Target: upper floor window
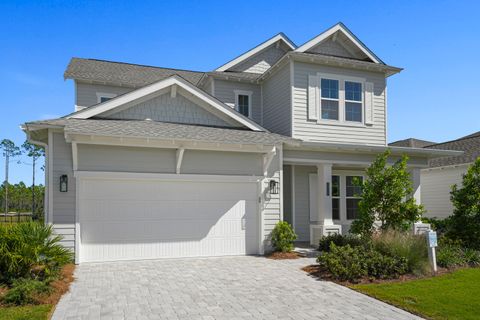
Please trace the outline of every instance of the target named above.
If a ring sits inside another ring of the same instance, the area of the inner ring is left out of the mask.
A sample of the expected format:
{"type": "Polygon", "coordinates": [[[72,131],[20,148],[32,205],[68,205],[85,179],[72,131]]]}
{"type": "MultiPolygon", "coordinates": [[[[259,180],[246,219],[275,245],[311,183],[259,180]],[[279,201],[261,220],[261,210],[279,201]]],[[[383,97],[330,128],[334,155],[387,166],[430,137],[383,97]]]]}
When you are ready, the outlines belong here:
{"type": "Polygon", "coordinates": [[[247,117],[251,117],[251,110],[252,96],[252,92],[248,91],[244,91],[236,90],[235,93],[236,99],[235,107],[238,112],[247,117]]]}
{"type": "Polygon", "coordinates": [[[107,101],[117,96],[115,95],[117,94],[108,93],[98,92],[96,93],[97,97],[97,103],[102,103],[107,101]]]}
{"type": "Polygon", "coordinates": [[[321,78],[321,119],[338,120],[339,118],[339,81],[331,79],[325,79],[321,78]]]}
{"type": "Polygon", "coordinates": [[[363,107],[362,100],[362,83],[347,81],[345,81],[345,120],[348,121],[362,122],[362,111],[363,107]]]}

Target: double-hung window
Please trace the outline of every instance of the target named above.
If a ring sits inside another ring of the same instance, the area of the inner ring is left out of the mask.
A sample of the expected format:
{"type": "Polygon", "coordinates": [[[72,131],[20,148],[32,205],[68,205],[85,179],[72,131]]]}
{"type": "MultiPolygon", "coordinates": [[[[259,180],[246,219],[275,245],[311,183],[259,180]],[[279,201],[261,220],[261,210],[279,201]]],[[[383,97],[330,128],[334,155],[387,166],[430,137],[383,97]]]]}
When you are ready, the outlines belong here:
{"type": "Polygon", "coordinates": [[[321,78],[321,118],[328,120],[339,120],[339,81],[334,79],[327,79],[321,78]]]}
{"type": "Polygon", "coordinates": [[[362,91],[362,83],[349,81],[345,81],[345,120],[348,121],[358,122],[362,122],[363,118],[362,113],[363,106],[362,91]]]}
{"type": "Polygon", "coordinates": [[[363,176],[345,176],[346,186],[346,215],[348,220],[352,220],[359,217],[359,207],[358,205],[361,199],[362,195],[362,187],[361,187],[363,180],[363,176]]]}

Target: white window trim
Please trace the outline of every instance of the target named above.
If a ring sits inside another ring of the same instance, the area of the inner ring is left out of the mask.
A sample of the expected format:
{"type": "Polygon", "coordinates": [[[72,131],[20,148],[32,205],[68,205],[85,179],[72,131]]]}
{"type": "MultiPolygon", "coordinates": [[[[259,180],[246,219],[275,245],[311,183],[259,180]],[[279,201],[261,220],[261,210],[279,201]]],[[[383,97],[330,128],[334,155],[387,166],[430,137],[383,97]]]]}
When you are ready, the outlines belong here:
{"type": "Polygon", "coordinates": [[[317,93],[319,103],[318,108],[318,118],[317,123],[320,124],[341,126],[358,127],[368,127],[365,123],[365,114],[366,110],[365,101],[365,89],[366,79],[364,78],[349,76],[342,76],[334,74],[322,73],[317,73],[318,80],[317,93]],[[345,81],[361,83],[362,87],[362,122],[352,121],[346,121],[346,114],[345,110],[346,102],[354,102],[358,103],[358,101],[347,101],[345,98],[345,81]],[[324,98],[320,96],[321,83],[321,79],[328,79],[335,80],[339,81],[339,100],[324,98]],[[322,119],[321,99],[328,100],[334,100],[339,102],[339,120],[329,119],[322,119]]]}
{"type": "Polygon", "coordinates": [[[340,197],[334,197],[340,199],[340,210],[339,215],[340,213],[340,219],[334,221],[336,224],[349,225],[356,220],[352,219],[347,219],[347,215],[346,200],[352,198],[359,198],[357,197],[346,197],[346,176],[355,176],[362,177],[364,182],[366,178],[364,171],[339,170],[332,170],[332,176],[340,176],[340,197]]]}
{"type": "Polygon", "coordinates": [[[239,110],[239,100],[238,102],[239,95],[247,95],[249,100],[248,111],[248,118],[252,118],[252,97],[253,93],[252,91],[238,90],[234,90],[235,98],[235,109],[237,112],[241,112],[239,110]]]}
{"type": "Polygon", "coordinates": [[[108,93],[100,92],[96,92],[97,99],[97,103],[101,103],[101,98],[107,98],[111,99],[116,97],[117,95],[118,94],[108,93]]]}

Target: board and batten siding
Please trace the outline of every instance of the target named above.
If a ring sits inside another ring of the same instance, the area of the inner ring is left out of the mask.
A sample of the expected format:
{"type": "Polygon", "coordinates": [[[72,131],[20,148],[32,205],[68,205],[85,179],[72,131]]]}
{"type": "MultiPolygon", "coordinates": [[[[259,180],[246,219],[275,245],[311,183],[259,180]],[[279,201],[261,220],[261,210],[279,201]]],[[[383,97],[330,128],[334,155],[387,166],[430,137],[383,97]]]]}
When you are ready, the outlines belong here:
{"type": "Polygon", "coordinates": [[[290,70],[290,65],[288,62],[266,80],[262,85],[263,103],[263,126],[273,132],[289,136],[291,135],[291,95],[290,70]]]}
{"type": "Polygon", "coordinates": [[[97,104],[98,100],[97,93],[104,93],[116,95],[119,95],[135,90],[134,88],[114,86],[98,84],[93,84],[75,81],[76,89],[76,99],[75,103],[78,109],[88,107],[97,104]]]}
{"type": "Polygon", "coordinates": [[[76,195],[76,185],[73,173],[72,151],[71,144],[66,143],[63,133],[56,132],[52,134],[53,142],[53,153],[52,166],[53,170],[52,175],[53,179],[49,183],[50,190],[52,193],[53,204],[52,205],[53,215],[52,220],[54,231],[58,234],[62,235],[63,239],[60,244],[74,251],[75,243],[75,217],[76,195]],[[60,176],[65,174],[68,176],[68,192],[60,192],[59,189],[60,176]]]}
{"type": "Polygon", "coordinates": [[[453,207],[450,198],[450,193],[452,185],[456,184],[461,187],[462,181],[462,175],[465,174],[468,168],[468,163],[467,165],[455,166],[438,168],[424,169],[421,172],[421,201],[426,210],[425,216],[430,217],[445,218],[453,214],[453,207]]]}
{"type": "Polygon", "coordinates": [[[344,68],[334,67],[298,62],[294,62],[293,114],[293,137],[309,141],[340,143],[355,144],[386,145],[386,133],[385,94],[386,82],[383,74],[371,72],[352,70],[344,68]],[[346,124],[326,124],[315,121],[309,120],[307,114],[308,92],[308,75],[316,75],[319,73],[334,74],[339,76],[363,78],[374,85],[373,118],[373,124],[364,126],[350,126],[346,124]]]}
{"type": "Polygon", "coordinates": [[[251,107],[252,113],[251,117],[255,122],[260,123],[261,119],[261,93],[260,86],[256,84],[251,83],[247,83],[235,81],[231,81],[215,79],[214,82],[214,96],[221,101],[229,105],[233,108],[236,102],[236,97],[235,90],[247,91],[252,93],[252,103],[251,107]]]}

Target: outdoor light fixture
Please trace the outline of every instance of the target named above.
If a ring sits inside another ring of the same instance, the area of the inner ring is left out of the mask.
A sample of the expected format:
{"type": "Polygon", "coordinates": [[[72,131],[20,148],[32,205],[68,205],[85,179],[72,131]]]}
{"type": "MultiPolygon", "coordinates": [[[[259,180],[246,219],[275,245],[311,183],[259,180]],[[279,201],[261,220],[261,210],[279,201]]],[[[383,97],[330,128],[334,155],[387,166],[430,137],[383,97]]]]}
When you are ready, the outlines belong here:
{"type": "Polygon", "coordinates": [[[269,193],[272,194],[278,194],[279,192],[278,182],[274,180],[270,180],[269,185],[269,193]]]}
{"type": "Polygon", "coordinates": [[[60,192],[67,192],[68,190],[68,176],[66,175],[61,175],[60,178],[60,192]]]}

